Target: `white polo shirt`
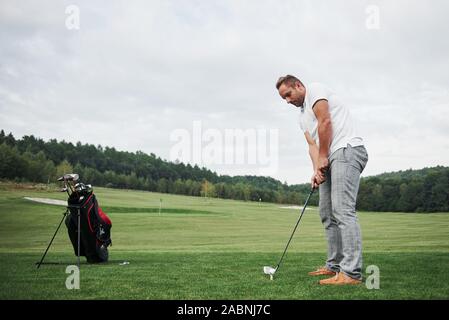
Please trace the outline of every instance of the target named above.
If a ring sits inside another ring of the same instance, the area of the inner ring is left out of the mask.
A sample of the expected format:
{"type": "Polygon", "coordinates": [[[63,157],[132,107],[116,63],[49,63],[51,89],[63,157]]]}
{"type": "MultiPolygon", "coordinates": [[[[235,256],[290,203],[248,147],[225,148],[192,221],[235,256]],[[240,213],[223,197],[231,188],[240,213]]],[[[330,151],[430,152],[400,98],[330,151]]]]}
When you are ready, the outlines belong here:
{"type": "Polygon", "coordinates": [[[332,92],[329,88],[319,83],[312,83],[308,86],[306,86],[306,93],[303,107],[300,108],[300,126],[303,132],[309,132],[312,138],[317,144],[319,147],[318,125],[318,121],[312,108],[316,102],[323,99],[328,101],[332,127],[332,137],[329,156],[339,149],[345,147],[349,144],[353,147],[363,145],[363,140],[357,132],[356,124],[354,122],[347,107],[346,108],[337,95],[332,92]]]}

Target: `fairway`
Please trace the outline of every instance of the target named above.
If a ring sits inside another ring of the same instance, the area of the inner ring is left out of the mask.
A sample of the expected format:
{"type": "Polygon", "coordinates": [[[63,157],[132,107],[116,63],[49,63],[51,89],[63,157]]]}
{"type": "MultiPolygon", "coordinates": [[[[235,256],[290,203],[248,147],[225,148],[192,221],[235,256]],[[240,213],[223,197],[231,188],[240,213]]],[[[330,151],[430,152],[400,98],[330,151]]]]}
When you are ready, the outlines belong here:
{"type": "Polygon", "coordinates": [[[362,227],[364,256],[364,278],[369,277],[365,269],[370,265],[378,266],[380,273],[380,288],[369,290],[365,284],[353,287],[322,287],[317,284],[320,277],[309,277],[306,273],[323,264],[326,254],[325,235],[316,208],[307,209],[275,280],[271,281],[262,272],[262,266],[277,264],[299,214],[299,210],[280,208],[284,205],[182,196],[135,191],[94,188],[98,201],[113,223],[109,263],[100,265],[81,264],[80,290],[68,290],[65,285],[67,265],[77,264],[64,224],[59,232],[46,258],[46,264],[36,271],[35,263],[40,258],[61,219],[64,208],[30,201],[23,197],[35,197],[65,200],[65,194],[50,190],[31,188],[14,188],[12,184],[2,183],[0,189],[0,299],[449,299],[449,213],[423,214],[359,212],[359,219],[362,227]]]}

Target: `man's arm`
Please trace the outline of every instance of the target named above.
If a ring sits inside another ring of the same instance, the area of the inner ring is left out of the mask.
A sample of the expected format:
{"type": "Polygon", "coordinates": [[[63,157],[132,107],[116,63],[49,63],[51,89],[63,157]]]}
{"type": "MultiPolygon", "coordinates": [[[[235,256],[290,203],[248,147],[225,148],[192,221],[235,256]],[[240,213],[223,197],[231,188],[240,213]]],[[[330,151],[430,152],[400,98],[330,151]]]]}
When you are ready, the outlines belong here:
{"type": "Polygon", "coordinates": [[[313,170],[314,172],[312,176],[311,181],[312,188],[316,188],[321,183],[325,180],[324,175],[320,172],[317,170],[318,166],[319,153],[319,149],[315,141],[311,137],[309,132],[305,132],[305,137],[309,147],[309,154],[312,161],[313,166],[313,170]]]}
{"type": "Polygon", "coordinates": [[[332,126],[329,109],[328,100],[318,100],[313,107],[313,110],[318,121],[318,133],[320,144],[319,148],[317,166],[317,170],[323,174],[325,173],[328,168],[329,164],[328,155],[329,157],[329,150],[331,142],[332,136],[332,126]]]}
{"type": "Polygon", "coordinates": [[[312,161],[313,166],[313,170],[316,171],[318,166],[318,159],[319,151],[318,147],[315,142],[310,135],[310,133],[309,132],[305,132],[305,137],[309,147],[309,154],[312,161]]]}

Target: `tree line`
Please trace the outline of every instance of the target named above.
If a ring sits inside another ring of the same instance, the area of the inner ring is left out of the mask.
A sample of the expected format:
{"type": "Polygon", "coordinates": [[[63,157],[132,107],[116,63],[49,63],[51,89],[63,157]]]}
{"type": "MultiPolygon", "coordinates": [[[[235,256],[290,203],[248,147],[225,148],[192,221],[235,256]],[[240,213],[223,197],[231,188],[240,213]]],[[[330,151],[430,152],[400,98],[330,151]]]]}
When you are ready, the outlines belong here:
{"type": "Polygon", "coordinates": [[[398,212],[449,212],[449,167],[439,166],[417,170],[408,170],[391,173],[386,173],[379,175],[361,179],[360,189],[358,196],[358,208],[361,210],[378,211],[385,212],[389,211],[398,212]]]}
{"type": "MultiPolygon", "coordinates": [[[[249,201],[258,201],[289,204],[303,204],[310,190],[310,184],[288,185],[270,177],[250,176],[236,176],[220,175],[205,168],[182,163],[166,161],[152,153],[118,151],[113,148],[54,140],[45,141],[32,135],[16,139],[10,132],[7,136],[2,129],[0,135],[0,178],[22,182],[30,182],[51,183],[65,173],[74,172],[79,174],[83,182],[98,186],[141,190],[194,196],[213,197],[249,201]]],[[[361,179],[357,209],[371,211],[425,212],[449,211],[449,167],[436,167],[419,170],[410,170],[380,175],[361,179]]],[[[318,205],[318,192],[315,192],[310,201],[311,205],[318,205]]]]}
{"type": "MultiPolygon", "coordinates": [[[[236,200],[299,204],[304,202],[308,187],[304,185],[293,187],[270,177],[248,176],[237,176],[219,175],[206,168],[201,168],[195,165],[166,161],[152,153],[118,151],[113,148],[61,141],[54,139],[45,141],[32,135],[16,139],[10,132],[7,136],[2,129],[0,135],[0,178],[19,181],[41,182],[45,183],[54,182],[57,178],[65,173],[72,172],[78,173],[84,182],[97,186],[141,190],[195,196],[214,197],[236,200]]],[[[314,200],[315,206],[318,201],[316,196],[314,200]]]]}

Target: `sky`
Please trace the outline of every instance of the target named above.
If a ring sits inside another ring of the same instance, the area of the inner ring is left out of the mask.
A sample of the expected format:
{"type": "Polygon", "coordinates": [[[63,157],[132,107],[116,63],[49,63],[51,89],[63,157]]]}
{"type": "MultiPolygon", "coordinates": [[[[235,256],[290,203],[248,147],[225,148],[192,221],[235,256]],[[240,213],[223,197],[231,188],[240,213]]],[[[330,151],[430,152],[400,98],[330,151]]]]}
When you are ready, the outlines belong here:
{"type": "Polygon", "coordinates": [[[449,164],[449,19],[449,2],[442,0],[423,1],[411,0],[379,1],[350,0],[242,1],[233,0],[213,1],[20,1],[0,0],[0,128],[20,139],[24,135],[113,147],[123,151],[153,153],[168,161],[182,161],[208,168],[220,174],[239,175],[244,174],[267,175],[289,184],[308,183],[313,172],[307,145],[299,126],[299,111],[281,99],[275,87],[276,79],[285,74],[297,75],[305,84],[320,82],[332,88],[350,110],[369,153],[369,162],[361,176],[369,176],[387,172],[449,164]]]}

